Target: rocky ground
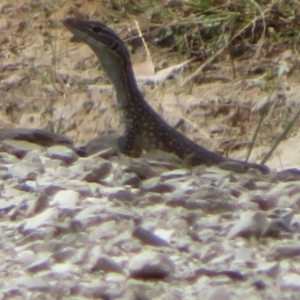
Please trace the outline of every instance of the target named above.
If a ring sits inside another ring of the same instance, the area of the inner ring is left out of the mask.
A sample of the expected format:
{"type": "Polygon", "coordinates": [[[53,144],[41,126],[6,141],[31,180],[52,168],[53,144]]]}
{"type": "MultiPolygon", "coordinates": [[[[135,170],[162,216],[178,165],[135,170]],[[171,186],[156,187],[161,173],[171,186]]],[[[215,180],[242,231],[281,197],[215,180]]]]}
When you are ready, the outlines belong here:
{"type": "MultiPolygon", "coordinates": [[[[114,94],[105,76],[97,66],[97,60],[87,46],[72,42],[70,33],[65,30],[59,20],[64,18],[89,15],[90,19],[99,19],[107,12],[100,1],[79,2],[43,1],[4,1],[0,2],[0,49],[1,69],[0,82],[1,128],[39,128],[65,134],[68,138],[35,131],[0,131],[0,191],[1,273],[0,291],[1,299],[178,299],[298,299],[300,287],[300,244],[299,239],[300,205],[299,172],[281,172],[288,168],[300,168],[298,126],[268,162],[272,173],[263,175],[254,169],[244,173],[235,173],[214,167],[186,168],[180,160],[172,155],[158,152],[148,153],[139,158],[127,158],[105,143],[90,157],[80,157],[78,149],[94,137],[123,131],[115,105],[114,94]]],[[[212,149],[219,149],[220,143],[232,145],[232,141],[248,142],[251,138],[259,117],[255,114],[269,96],[257,83],[262,77],[244,76],[232,80],[232,66],[224,60],[205,75],[215,80],[206,84],[179,88],[175,81],[168,81],[153,93],[153,87],[140,84],[150,102],[166,120],[194,140],[212,149]],[[218,118],[210,118],[223,111],[228,103],[246,107],[246,113],[236,114],[233,108],[218,118]]],[[[279,78],[280,91],[276,96],[282,103],[275,118],[289,120],[297,108],[300,93],[298,86],[298,59],[291,49],[283,49],[276,56],[259,61],[278,73],[285,65],[285,70],[294,70],[279,78]]],[[[163,55],[157,49],[150,49],[155,63],[163,65],[165,61],[177,63],[181,60],[175,55],[163,55]]],[[[250,160],[260,159],[271,146],[260,136],[259,143],[250,160]]],[[[240,75],[249,65],[241,61],[236,67],[240,75]]],[[[275,134],[274,122],[269,121],[264,130],[275,134]]],[[[245,154],[243,149],[229,154],[241,159],[245,154]]],[[[142,55],[138,52],[133,57],[134,62],[140,61],[142,55]]],[[[114,27],[122,35],[124,25],[114,27]]]]}
{"type": "Polygon", "coordinates": [[[300,205],[299,173],[271,173],[265,176],[255,169],[241,174],[222,170],[216,167],[196,167],[192,169],[184,168],[176,157],[157,152],[144,155],[140,158],[133,159],[118,155],[111,147],[87,158],[79,158],[72,149],[62,146],[42,147],[22,141],[4,141],[1,147],[1,201],[0,205],[1,257],[1,299],[197,299],[297,299],[300,287],[299,261],[300,247],[299,239],[300,205]]]}

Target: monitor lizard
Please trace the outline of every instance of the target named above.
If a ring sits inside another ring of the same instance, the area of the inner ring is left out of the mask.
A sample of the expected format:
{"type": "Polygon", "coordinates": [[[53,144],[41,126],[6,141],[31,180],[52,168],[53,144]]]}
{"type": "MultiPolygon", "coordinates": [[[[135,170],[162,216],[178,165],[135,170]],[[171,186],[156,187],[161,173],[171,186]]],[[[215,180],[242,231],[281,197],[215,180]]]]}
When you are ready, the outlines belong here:
{"type": "Polygon", "coordinates": [[[268,173],[269,170],[267,166],[224,157],[201,146],[194,142],[184,135],[173,128],[147,103],[138,87],[133,71],[129,53],[124,43],[118,35],[111,29],[104,24],[96,21],[87,21],[69,18],[64,20],[63,23],[67,29],[71,31],[76,38],[85,43],[92,49],[97,56],[103,68],[107,74],[116,91],[117,97],[117,105],[120,110],[122,121],[125,126],[125,131],[124,138],[120,139],[119,147],[121,152],[127,155],[132,156],[139,154],[144,150],[147,151],[154,149],[159,149],[168,152],[172,152],[193,166],[202,164],[211,165],[216,165],[226,169],[241,170],[235,166],[241,167],[246,170],[250,168],[258,169],[263,173],[268,173]]]}

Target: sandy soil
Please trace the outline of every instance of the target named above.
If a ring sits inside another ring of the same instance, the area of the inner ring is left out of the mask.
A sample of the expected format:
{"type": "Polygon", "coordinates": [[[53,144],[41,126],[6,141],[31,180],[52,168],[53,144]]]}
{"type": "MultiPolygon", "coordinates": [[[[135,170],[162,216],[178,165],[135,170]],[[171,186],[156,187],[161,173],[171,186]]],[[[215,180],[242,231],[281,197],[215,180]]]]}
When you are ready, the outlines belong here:
{"type": "MultiPolygon", "coordinates": [[[[68,135],[74,140],[76,145],[84,144],[97,135],[122,131],[115,103],[115,94],[91,50],[84,44],[74,43],[70,34],[62,25],[60,21],[65,17],[84,16],[102,20],[101,15],[112,14],[112,10],[96,1],[84,2],[74,5],[70,0],[61,5],[59,1],[4,1],[0,4],[1,54],[0,100],[1,110],[0,117],[1,127],[41,128],[68,135]]],[[[245,145],[250,143],[259,119],[259,114],[250,112],[270,97],[270,92],[264,92],[264,85],[274,85],[274,91],[271,98],[276,99],[280,94],[281,100],[265,122],[256,142],[256,150],[252,153],[251,160],[260,160],[273,143],[276,136],[281,132],[287,121],[292,119],[298,100],[300,91],[297,87],[299,72],[297,66],[298,60],[290,49],[282,49],[281,53],[258,60],[240,60],[235,62],[237,77],[233,78],[232,64],[224,57],[205,72],[196,84],[187,83],[184,87],[178,84],[200,65],[194,62],[182,73],[177,75],[175,80],[168,80],[153,91],[154,87],[140,83],[147,99],[169,123],[197,142],[211,149],[244,159],[246,150],[245,145]],[[288,69],[287,74],[270,81],[266,81],[266,72],[275,74],[284,67],[288,69]],[[259,67],[266,71],[254,76],[250,71],[259,67]]],[[[297,126],[287,141],[282,143],[269,163],[272,168],[281,169],[300,166],[297,126]]],[[[151,56],[155,66],[172,66],[186,59],[149,44],[151,56]]],[[[131,36],[127,29],[135,26],[131,21],[123,21],[113,27],[124,37],[131,36]]],[[[133,56],[133,63],[142,61],[146,50],[141,46],[133,56]]]]}

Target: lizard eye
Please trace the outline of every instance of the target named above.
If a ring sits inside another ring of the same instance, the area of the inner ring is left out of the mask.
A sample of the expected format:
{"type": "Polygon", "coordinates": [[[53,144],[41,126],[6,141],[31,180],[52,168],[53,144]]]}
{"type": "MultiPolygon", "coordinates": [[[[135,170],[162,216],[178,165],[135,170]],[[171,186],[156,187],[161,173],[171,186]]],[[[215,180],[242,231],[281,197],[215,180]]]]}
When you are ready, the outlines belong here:
{"type": "Polygon", "coordinates": [[[93,27],[92,30],[96,33],[102,32],[103,30],[101,27],[97,26],[95,27],[93,27]]]}

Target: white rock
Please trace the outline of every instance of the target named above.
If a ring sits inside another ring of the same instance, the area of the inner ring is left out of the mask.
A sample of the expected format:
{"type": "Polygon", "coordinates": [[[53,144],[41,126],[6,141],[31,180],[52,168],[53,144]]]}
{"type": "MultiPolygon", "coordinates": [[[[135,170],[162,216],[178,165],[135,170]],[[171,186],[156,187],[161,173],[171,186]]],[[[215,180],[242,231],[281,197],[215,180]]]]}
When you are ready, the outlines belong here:
{"type": "Polygon", "coordinates": [[[74,209],[79,203],[79,194],[77,191],[71,190],[60,190],[62,191],[58,191],[50,202],[51,205],[57,206],[61,208],[65,208],[74,209]]]}
{"type": "Polygon", "coordinates": [[[38,228],[38,227],[52,224],[57,220],[58,214],[58,209],[56,208],[54,208],[50,207],[52,208],[47,208],[46,210],[39,214],[31,218],[29,218],[25,221],[25,225],[23,230],[33,230],[38,228]]]}
{"type": "Polygon", "coordinates": [[[148,279],[152,278],[154,279],[167,277],[168,276],[174,274],[175,270],[175,266],[173,261],[168,257],[164,255],[150,251],[144,251],[132,257],[129,263],[128,267],[132,277],[141,278],[148,278],[148,279]]]}

